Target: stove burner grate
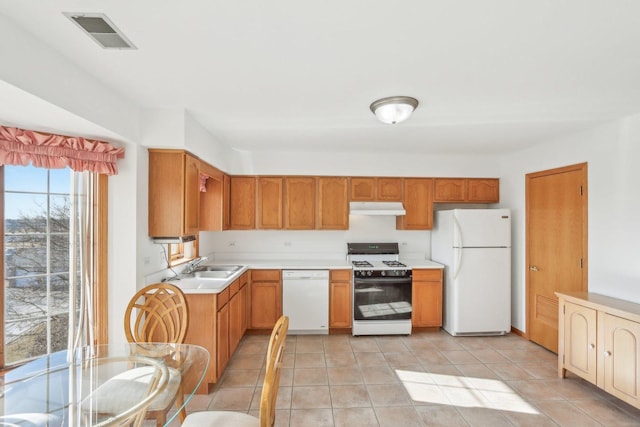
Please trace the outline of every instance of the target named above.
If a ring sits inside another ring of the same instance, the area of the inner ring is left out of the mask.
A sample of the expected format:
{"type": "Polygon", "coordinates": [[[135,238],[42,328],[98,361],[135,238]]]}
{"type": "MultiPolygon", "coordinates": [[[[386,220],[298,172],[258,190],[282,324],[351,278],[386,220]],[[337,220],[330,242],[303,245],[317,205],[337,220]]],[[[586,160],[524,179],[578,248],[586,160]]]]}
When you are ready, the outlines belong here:
{"type": "Polygon", "coordinates": [[[366,261],[352,261],[352,264],[356,267],[361,267],[359,268],[366,267],[373,267],[373,266],[370,262],[366,261]]]}
{"type": "Polygon", "coordinates": [[[390,267],[405,267],[407,266],[403,263],[398,261],[392,260],[390,261],[382,261],[382,263],[390,267]]]}

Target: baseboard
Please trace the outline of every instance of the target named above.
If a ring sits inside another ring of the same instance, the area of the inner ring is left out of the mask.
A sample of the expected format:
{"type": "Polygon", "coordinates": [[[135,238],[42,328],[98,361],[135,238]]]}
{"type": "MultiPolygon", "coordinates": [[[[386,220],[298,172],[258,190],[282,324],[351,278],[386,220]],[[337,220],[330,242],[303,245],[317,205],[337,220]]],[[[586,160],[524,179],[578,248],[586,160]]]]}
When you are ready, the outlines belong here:
{"type": "Polygon", "coordinates": [[[526,338],[526,334],[518,329],[512,326],[511,329],[511,333],[512,333],[521,337],[526,338]]]}

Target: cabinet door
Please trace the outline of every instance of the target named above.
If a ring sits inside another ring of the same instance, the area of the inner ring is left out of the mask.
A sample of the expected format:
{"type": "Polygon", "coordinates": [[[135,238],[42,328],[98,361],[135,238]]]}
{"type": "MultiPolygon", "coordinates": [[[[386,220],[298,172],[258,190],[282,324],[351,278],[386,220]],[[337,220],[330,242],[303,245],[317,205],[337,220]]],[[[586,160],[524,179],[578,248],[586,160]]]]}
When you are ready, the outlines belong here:
{"type": "Polygon", "coordinates": [[[242,311],[242,299],[243,295],[241,295],[239,290],[231,299],[228,304],[229,308],[229,355],[233,354],[242,337],[242,315],[244,314],[242,311]]]}
{"type": "Polygon", "coordinates": [[[231,229],[255,229],[255,213],[256,191],[256,181],[255,177],[231,177],[230,188],[230,225],[231,229]]]}
{"type": "Polygon", "coordinates": [[[335,230],[342,229],[348,229],[349,216],[347,179],[340,177],[319,177],[317,184],[317,198],[318,210],[317,229],[331,229],[335,230]]]}
{"type": "Polygon", "coordinates": [[[329,328],[351,328],[352,324],[352,310],[351,312],[352,301],[351,270],[331,270],[330,274],[329,311],[329,328]]]}
{"type": "MultiPolygon", "coordinates": [[[[272,329],[276,322],[282,314],[282,286],[280,278],[278,282],[255,280],[254,275],[255,271],[252,271],[252,280],[250,284],[250,294],[251,306],[250,327],[256,329],[272,329]]],[[[279,278],[280,272],[276,270],[266,271],[271,274],[277,273],[279,278]]]]}
{"type": "Polygon", "coordinates": [[[199,214],[200,188],[199,165],[199,160],[196,158],[186,154],[185,159],[185,207],[184,234],[196,234],[199,230],[199,214]]]}
{"type": "Polygon", "coordinates": [[[222,172],[200,160],[200,173],[208,177],[204,183],[206,191],[199,194],[200,199],[199,208],[200,212],[199,225],[199,231],[223,231],[223,225],[224,194],[223,189],[223,176],[222,172]]]}
{"type": "Polygon", "coordinates": [[[218,377],[221,375],[228,362],[230,353],[229,342],[229,305],[228,303],[218,310],[217,315],[216,333],[217,339],[217,359],[216,364],[218,377]]]}
{"type": "Polygon", "coordinates": [[[350,179],[351,201],[374,201],[376,198],[376,179],[372,177],[352,177],[350,179]]]}
{"type": "Polygon", "coordinates": [[[442,325],[442,270],[438,269],[420,270],[414,269],[412,273],[413,274],[412,293],[412,326],[419,327],[438,327],[442,325]]]}
{"type": "Polygon", "coordinates": [[[196,393],[203,394],[208,393],[208,384],[216,382],[217,378],[216,371],[217,367],[215,358],[217,353],[217,322],[216,315],[215,294],[185,294],[185,298],[189,309],[189,317],[190,325],[197,325],[197,327],[192,326],[188,327],[184,342],[188,344],[195,344],[206,348],[209,352],[211,359],[201,386],[196,393]]]}
{"type": "Polygon", "coordinates": [[[467,198],[469,202],[484,203],[495,203],[499,202],[499,179],[468,179],[468,196],[467,198]]]}
{"type": "Polygon", "coordinates": [[[434,181],[434,194],[433,198],[435,202],[465,202],[467,195],[467,179],[454,179],[436,178],[434,181]]]}
{"type": "Polygon", "coordinates": [[[604,390],[626,402],[640,408],[640,323],[608,314],[602,313],[603,320],[604,348],[603,358],[604,370],[604,390]]]}
{"type": "Polygon", "coordinates": [[[148,232],[151,237],[181,236],[198,232],[199,226],[199,160],[188,153],[181,150],[159,150],[149,149],[149,159],[148,232]]]}
{"type": "Polygon", "coordinates": [[[407,230],[426,230],[432,228],[433,220],[433,201],[432,197],[433,187],[433,180],[429,178],[404,178],[403,191],[403,202],[406,212],[405,216],[398,216],[396,220],[396,228],[407,230]]]}
{"type": "Polygon", "coordinates": [[[285,177],[285,229],[315,229],[316,199],[316,185],[315,178],[311,177],[285,177]]]}
{"type": "Polygon", "coordinates": [[[564,368],[593,383],[596,383],[597,344],[596,339],[597,336],[596,319],[597,314],[596,310],[569,302],[565,302],[564,309],[564,355],[559,355],[560,357],[564,356],[564,368]]]}
{"type": "Polygon", "coordinates": [[[256,209],[257,207],[257,229],[282,229],[283,223],[283,214],[282,210],[283,202],[283,181],[282,177],[258,177],[257,182],[257,189],[258,187],[256,209]]]}
{"type": "Polygon", "coordinates": [[[376,200],[383,201],[402,201],[402,179],[398,178],[377,178],[377,193],[376,200]]]}
{"type": "Polygon", "coordinates": [[[231,229],[231,217],[230,213],[231,209],[231,176],[224,174],[223,177],[223,230],[227,230],[231,229]]]}

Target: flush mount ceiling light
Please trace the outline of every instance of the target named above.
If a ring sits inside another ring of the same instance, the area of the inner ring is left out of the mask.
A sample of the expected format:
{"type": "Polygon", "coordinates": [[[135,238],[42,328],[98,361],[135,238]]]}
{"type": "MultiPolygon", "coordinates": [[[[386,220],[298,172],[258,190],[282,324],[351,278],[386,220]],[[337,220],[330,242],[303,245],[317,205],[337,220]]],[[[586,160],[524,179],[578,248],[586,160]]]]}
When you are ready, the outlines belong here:
{"type": "Polygon", "coordinates": [[[371,110],[381,122],[389,124],[396,124],[406,120],[417,107],[419,103],[417,99],[405,96],[394,96],[380,99],[373,102],[370,106],[371,110]]]}

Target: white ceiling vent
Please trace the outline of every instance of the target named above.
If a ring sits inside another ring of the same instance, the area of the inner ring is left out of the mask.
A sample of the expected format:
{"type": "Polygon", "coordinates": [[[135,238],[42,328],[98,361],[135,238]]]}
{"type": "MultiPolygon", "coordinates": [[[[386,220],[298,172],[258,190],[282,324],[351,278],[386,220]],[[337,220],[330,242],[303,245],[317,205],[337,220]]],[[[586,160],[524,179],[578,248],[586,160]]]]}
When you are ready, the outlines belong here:
{"type": "Polygon", "coordinates": [[[91,37],[95,41],[102,47],[106,49],[138,49],[127,38],[109,19],[106,15],[99,13],[74,13],[64,12],[63,14],[71,20],[91,37]]]}

